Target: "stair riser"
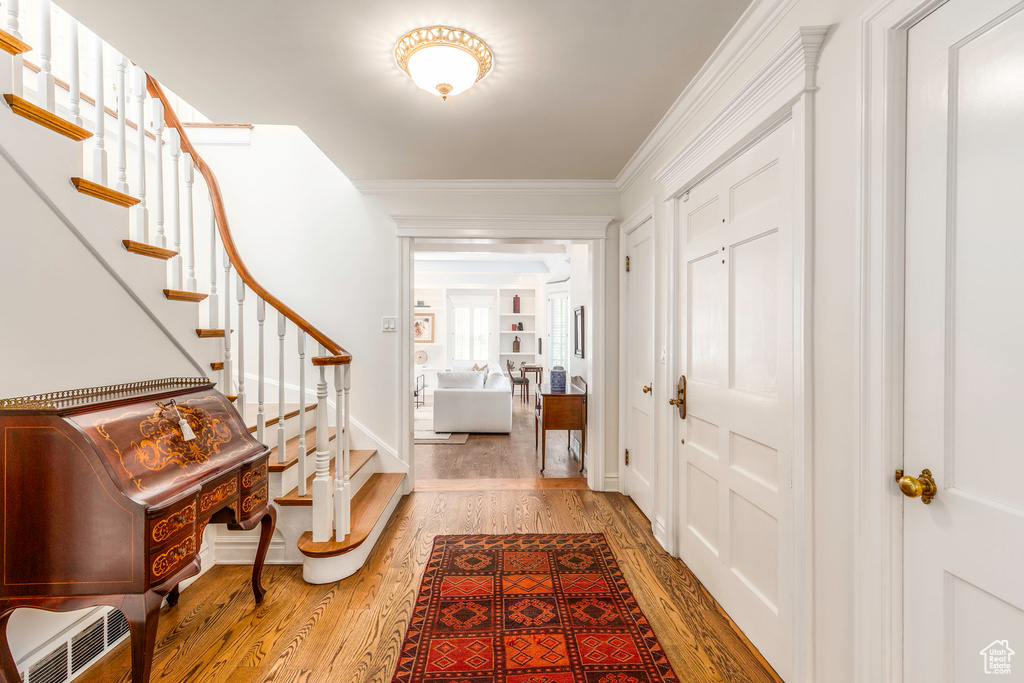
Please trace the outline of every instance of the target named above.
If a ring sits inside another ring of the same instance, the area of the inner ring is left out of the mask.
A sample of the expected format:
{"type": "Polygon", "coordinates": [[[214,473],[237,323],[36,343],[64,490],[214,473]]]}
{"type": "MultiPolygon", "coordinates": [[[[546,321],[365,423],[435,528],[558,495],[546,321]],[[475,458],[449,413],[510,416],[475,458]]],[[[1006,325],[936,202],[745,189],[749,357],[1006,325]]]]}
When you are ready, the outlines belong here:
{"type": "MultiPolygon", "coordinates": [[[[271,499],[278,497],[296,488],[298,481],[298,464],[282,472],[270,472],[271,487],[270,491],[271,499]]],[[[350,480],[351,495],[355,495],[371,476],[378,471],[378,455],[374,454],[350,480]]],[[[315,470],[315,452],[307,454],[306,462],[307,470],[307,477],[313,474],[315,470]]],[[[279,506],[279,508],[289,506],[279,506]]]]}

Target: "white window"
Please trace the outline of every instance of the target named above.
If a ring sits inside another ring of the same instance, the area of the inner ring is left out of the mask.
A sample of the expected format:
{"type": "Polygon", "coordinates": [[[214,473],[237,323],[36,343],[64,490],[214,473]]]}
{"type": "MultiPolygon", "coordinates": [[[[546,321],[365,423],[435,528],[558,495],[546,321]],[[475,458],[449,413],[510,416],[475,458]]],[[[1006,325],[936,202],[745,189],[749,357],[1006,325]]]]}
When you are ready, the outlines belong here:
{"type": "Polygon", "coordinates": [[[569,361],[569,309],[568,292],[553,292],[548,295],[549,357],[551,367],[561,366],[568,369],[569,361]]]}
{"type": "Polygon", "coordinates": [[[449,297],[450,325],[450,361],[455,362],[488,362],[491,357],[492,319],[493,297],[463,297],[449,297]]]}

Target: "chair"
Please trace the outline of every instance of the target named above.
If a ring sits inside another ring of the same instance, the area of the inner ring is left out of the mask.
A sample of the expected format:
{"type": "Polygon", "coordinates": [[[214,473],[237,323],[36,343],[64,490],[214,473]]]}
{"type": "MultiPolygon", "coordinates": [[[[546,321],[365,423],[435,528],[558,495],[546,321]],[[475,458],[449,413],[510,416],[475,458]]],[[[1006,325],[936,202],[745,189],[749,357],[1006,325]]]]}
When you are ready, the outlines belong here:
{"type": "Polygon", "coordinates": [[[522,402],[527,402],[529,397],[529,378],[522,376],[517,377],[514,372],[514,363],[509,359],[506,363],[507,371],[509,375],[512,386],[512,393],[514,397],[516,385],[524,387],[521,392],[522,402]]]}
{"type": "Polygon", "coordinates": [[[419,407],[423,406],[425,402],[425,392],[426,386],[425,379],[425,375],[422,374],[417,376],[414,391],[414,406],[419,407]]]}

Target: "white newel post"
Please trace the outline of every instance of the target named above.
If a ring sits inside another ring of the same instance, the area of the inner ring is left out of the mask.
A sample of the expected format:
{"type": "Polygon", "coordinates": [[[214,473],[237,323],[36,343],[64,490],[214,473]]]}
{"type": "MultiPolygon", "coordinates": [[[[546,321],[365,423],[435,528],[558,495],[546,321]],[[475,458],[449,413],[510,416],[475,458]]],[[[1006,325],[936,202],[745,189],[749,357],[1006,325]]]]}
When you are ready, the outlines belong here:
{"type": "Polygon", "coordinates": [[[286,435],[284,423],[285,407],[285,340],[287,328],[287,321],[283,313],[279,313],[277,328],[279,340],[278,412],[277,435],[277,463],[284,463],[286,459],[286,435]]]}
{"type": "MultiPolygon", "coordinates": [[[[7,14],[6,31],[17,39],[21,40],[19,13],[20,15],[19,0],[7,0],[6,5],[7,14]]],[[[12,55],[12,94],[19,96],[23,96],[23,54],[12,55]]]]}
{"type": "Polygon", "coordinates": [[[232,394],[232,364],[231,341],[231,281],[230,277],[231,265],[227,252],[223,251],[223,263],[224,277],[223,282],[224,314],[224,349],[223,382],[224,388],[221,393],[232,394]]]}
{"type": "Polygon", "coordinates": [[[246,286],[239,274],[236,281],[236,294],[238,307],[237,368],[237,396],[236,405],[244,420],[246,417],[246,399],[244,365],[244,343],[245,339],[244,326],[244,303],[246,286]]]}
{"type": "Polygon", "coordinates": [[[117,192],[128,193],[127,174],[127,93],[125,76],[127,67],[127,60],[122,56],[118,56],[116,63],[115,85],[116,89],[117,124],[116,155],[117,170],[114,188],[117,192]]]}
{"type": "Polygon", "coordinates": [[[67,20],[66,26],[67,30],[70,63],[69,68],[69,86],[71,121],[78,126],[82,126],[81,106],[80,69],[79,40],[79,24],[75,18],[69,14],[65,16],[67,20]]]}
{"type": "Polygon", "coordinates": [[[349,455],[349,433],[347,419],[348,413],[349,365],[335,365],[334,378],[336,393],[336,425],[335,490],[334,494],[335,516],[335,537],[340,543],[350,532],[350,504],[351,506],[349,455]]]}
{"type": "Polygon", "coordinates": [[[208,297],[209,305],[209,328],[214,329],[218,328],[219,312],[219,307],[217,255],[218,254],[217,241],[217,230],[215,213],[213,203],[212,196],[208,196],[210,241],[210,296],[208,297]]]}
{"type": "MultiPolygon", "coordinates": [[[[137,148],[136,152],[138,172],[135,184],[136,190],[136,195],[140,201],[134,208],[135,218],[135,240],[141,242],[150,242],[148,211],[146,201],[146,131],[145,116],[146,86],[145,72],[139,66],[133,66],[132,72],[134,89],[136,94],[134,102],[134,114],[137,127],[135,134],[137,148]]],[[[211,263],[216,264],[216,258],[213,254],[211,263]]]]}
{"type": "Polygon", "coordinates": [[[170,209],[169,213],[168,228],[171,240],[170,248],[178,253],[168,261],[170,289],[183,290],[182,283],[181,228],[180,215],[180,160],[181,154],[180,135],[176,128],[169,128],[168,132],[170,152],[170,187],[168,200],[170,209]]]}
{"type": "MultiPolygon", "coordinates": [[[[333,534],[332,486],[329,470],[330,457],[327,412],[327,400],[328,390],[325,367],[320,365],[317,390],[316,445],[316,469],[312,487],[313,509],[312,536],[314,542],[325,542],[330,540],[333,534]]],[[[326,353],[321,346],[320,355],[326,353]]]]}
{"type": "Polygon", "coordinates": [[[194,161],[191,153],[184,153],[183,160],[184,192],[183,197],[184,206],[183,213],[183,239],[185,254],[186,281],[183,289],[192,292],[196,292],[198,287],[196,275],[196,258],[193,196],[194,180],[194,161]]]}
{"type": "Polygon", "coordinates": [[[265,321],[265,301],[258,296],[256,302],[258,330],[258,373],[257,396],[258,401],[256,422],[257,430],[257,440],[261,443],[265,443],[265,337],[264,333],[265,321]]]}
{"type": "Polygon", "coordinates": [[[103,75],[103,42],[98,36],[93,35],[92,47],[93,51],[93,88],[95,103],[94,125],[93,176],[93,181],[101,185],[106,185],[107,177],[107,156],[105,146],[105,113],[103,75]]]}
{"type": "Polygon", "coordinates": [[[52,70],[52,33],[51,26],[52,8],[50,0],[38,0],[39,42],[37,46],[40,63],[40,70],[38,74],[37,96],[38,100],[37,104],[48,112],[55,113],[55,82],[52,70]]]}
{"type": "Polygon", "coordinates": [[[305,496],[307,492],[307,480],[308,476],[306,459],[307,449],[305,438],[306,431],[305,426],[306,405],[305,364],[305,349],[306,333],[299,329],[298,336],[299,370],[299,438],[297,454],[297,474],[298,478],[297,487],[298,495],[305,496]]]}
{"type": "Polygon", "coordinates": [[[164,116],[162,101],[157,98],[151,98],[155,144],[155,161],[153,179],[154,177],[153,210],[156,232],[154,245],[160,247],[166,247],[164,222],[163,146],[164,116]]]}

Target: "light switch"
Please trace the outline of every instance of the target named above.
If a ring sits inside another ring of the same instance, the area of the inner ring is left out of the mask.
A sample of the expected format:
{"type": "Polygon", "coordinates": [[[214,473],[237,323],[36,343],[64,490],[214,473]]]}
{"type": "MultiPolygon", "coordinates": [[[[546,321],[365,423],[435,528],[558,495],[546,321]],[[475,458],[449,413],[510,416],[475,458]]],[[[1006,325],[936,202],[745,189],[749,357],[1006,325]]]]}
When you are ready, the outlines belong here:
{"type": "Polygon", "coordinates": [[[382,319],[382,332],[389,333],[393,333],[397,332],[397,317],[393,316],[383,316],[382,319]]]}

